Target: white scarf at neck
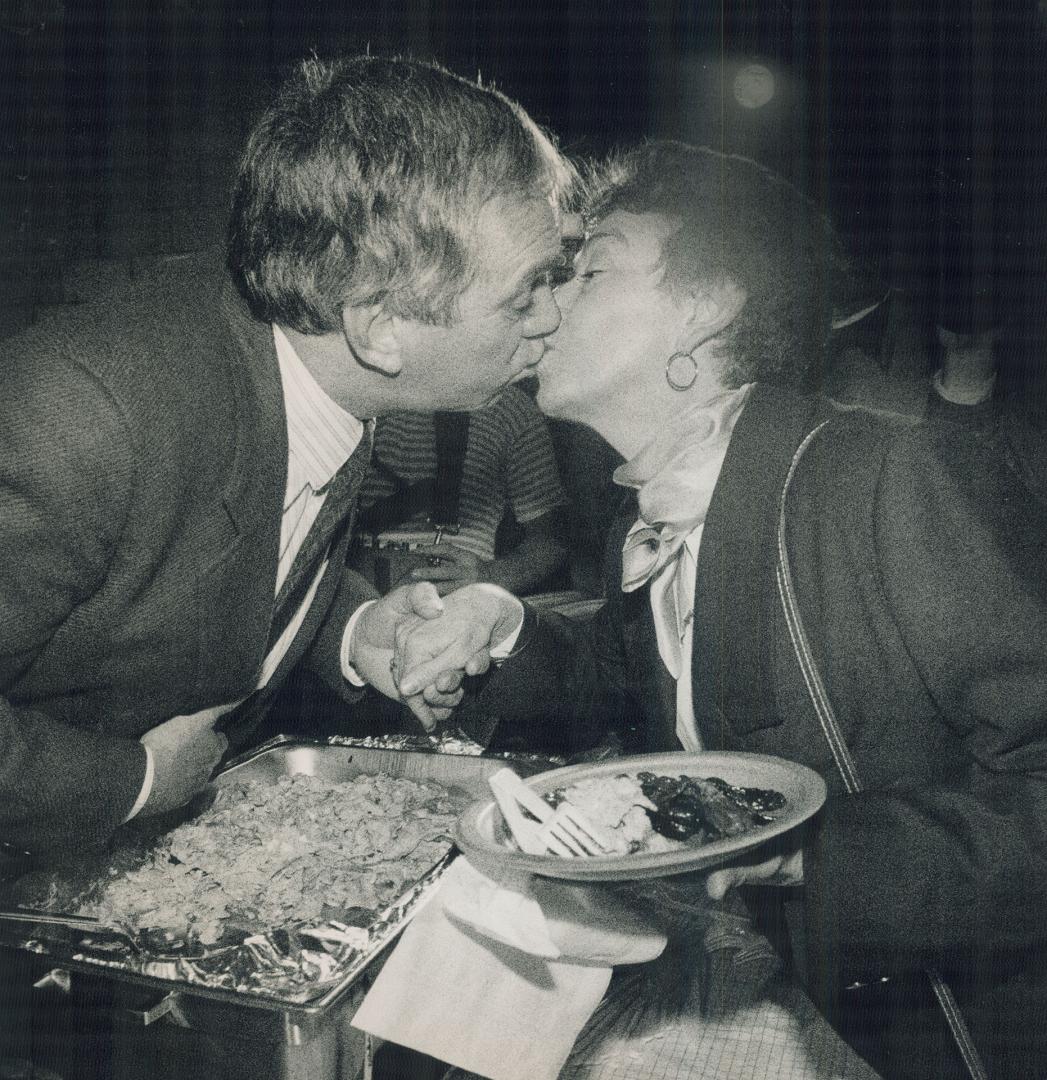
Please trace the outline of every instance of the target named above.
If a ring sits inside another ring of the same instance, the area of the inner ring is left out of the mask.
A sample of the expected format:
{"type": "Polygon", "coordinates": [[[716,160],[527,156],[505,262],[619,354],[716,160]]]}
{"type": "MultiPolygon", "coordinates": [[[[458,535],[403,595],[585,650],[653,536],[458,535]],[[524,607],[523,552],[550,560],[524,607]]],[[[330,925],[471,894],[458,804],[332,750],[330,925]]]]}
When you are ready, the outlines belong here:
{"type": "Polygon", "coordinates": [[[675,556],[691,531],[704,522],[735,425],[754,384],[749,384],[694,405],[669,420],[652,441],[633,458],[614,472],[615,483],[638,489],[640,517],[628,533],[623,548],[623,592],[640,588],[675,556]]]}

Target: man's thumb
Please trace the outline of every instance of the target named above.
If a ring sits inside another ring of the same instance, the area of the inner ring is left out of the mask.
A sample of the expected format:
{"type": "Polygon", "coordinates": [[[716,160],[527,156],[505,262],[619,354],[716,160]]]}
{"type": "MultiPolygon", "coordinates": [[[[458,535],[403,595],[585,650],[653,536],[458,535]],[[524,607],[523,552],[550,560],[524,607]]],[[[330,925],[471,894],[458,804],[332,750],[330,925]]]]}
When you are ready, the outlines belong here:
{"type": "Polygon", "coordinates": [[[411,609],[416,615],[426,619],[433,619],[443,614],[444,605],[435,585],[427,581],[415,584],[409,589],[408,597],[411,609]]]}

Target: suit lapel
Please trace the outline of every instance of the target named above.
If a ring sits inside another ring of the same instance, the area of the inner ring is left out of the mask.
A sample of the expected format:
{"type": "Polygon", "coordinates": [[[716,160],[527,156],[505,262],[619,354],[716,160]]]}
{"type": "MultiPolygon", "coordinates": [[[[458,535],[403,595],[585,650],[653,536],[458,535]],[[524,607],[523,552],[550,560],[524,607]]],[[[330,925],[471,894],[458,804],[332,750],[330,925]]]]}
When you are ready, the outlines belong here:
{"type": "MultiPolygon", "coordinates": [[[[224,291],[222,305],[231,340],[229,371],[239,407],[237,448],[229,481],[223,494],[223,501],[231,518],[241,531],[258,529],[259,523],[279,522],[286,487],[288,446],[286,413],[272,328],[253,319],[230,282],[224,291]]],[[[275,560],[278,554],[279,530],[278,524],[273,537],[273,590],[275,594],[275,560]]]]}
{"type": "Polygon", "coordinates": [[[217,681],[231,698],[251,690],[263,662],[273,607],[288,453],[285,409],[272,329],[252,318],[230,282],[220,300],[226,339],[213,350],[224,359],[226,375],[236,404],[235,450],[220,502],[229,523],[229,541],[221,559],[199,576],[197,588],[201,649],[200,654],[201,678],[217,681]],[[211,669],[217,656],[227,668],[223,673],[211,669]]]}
{"type": "MultiPolygon", "coordinates": [[[[773,387],[757,385],[739,418],[711,501],[702,536],[696,578],[692,673],[695,720],[703,742],[709,749],[723,749],[748,732],[780,724],[773,687],[771,662],[777,611],[774,570],[776,557],[777,500],[797,444],[832,409],[825,401],[801,397],[773,387]]],[[[676,688],[660,657],[651,616],[649,586],[621,598],[624,648],[632,684],[638,688],[645,713],[644,738],[647,750],[679,746],[675,732],[676,688]]],[[[607,589],[621,590],[621,542],[638,513],[635,496],[624,501],[612,529],[607,552],[607,589]]]]}
{"type": "Polygon", "coordinates": [[[781,723],[773,693],[771,658],[777,609],[775,582],[777,500],[796,446],[827,409],[827,404],[758,384],[736,426],[712,500],[703,533],[696,577],[694,643],[692,666],[696,722],[704,743],[712,750],[733,745],[732,737],[781,723]]]}

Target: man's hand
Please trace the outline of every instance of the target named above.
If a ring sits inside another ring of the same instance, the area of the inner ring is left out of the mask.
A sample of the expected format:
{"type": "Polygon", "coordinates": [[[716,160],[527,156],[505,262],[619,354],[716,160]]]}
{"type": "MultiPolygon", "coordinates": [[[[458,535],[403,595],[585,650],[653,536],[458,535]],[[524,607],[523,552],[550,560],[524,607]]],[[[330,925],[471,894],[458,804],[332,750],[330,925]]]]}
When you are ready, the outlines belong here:
{"type": "Polygon", "coordinates": [[[718,869],[710,873],[706,879],[706,892],[711,899],[720,901],[730,889],[743,885],[797,885],[803,882],[802,847],[791,851],[781,852],[757,862],[738,862],[718,869]]]}
{"type": "Polygon", "coordinates": [[[183,806],[206,785],[228,745],[227,737],[214,731],[214,723],[232,706],[217,706],[191,715],[174,717],[142,735],[140,741],[151,750],[154,767],[153,783],[146,802],[140,812],[140,816],[159,814],[183,806]]]}
{"type": "Polygon", "coordinates": [[[486,671],[491,663],[490,650],[520,626],[523,616],[522,605],[511,593],[490,586],[472,585],[456,591],[443,599],[444,609],[442,617],[431,621],[405,620],[396,627],[394,671],[401,694],[409,701],[430,687],[459,673],[478,675],[486,671]]]}
{"type": "Polygon", "coordinates": [[[428,581],[434,583],[441,596],[469,584],[484,580],[490,563],[471,552],[450,543],[433,546],[430,557],[437,564],[420,566],[413,569],[410,574],[411,578],[418,581],[428,581]]]}
{"type": "MultiPolygon", "coordinates": [[[[399,627],[422,625],[439,617],[445,608],[433,584],[426,583],[398,587],[367,608],[356,623],[349,645],[349,660],[356,672],[371,685],[393,700],[402,700],[393,673],[395,635],[399,627]]],[[[448,671],[432,679],[406,702],[428,731],[433,729],[437,722],[446,718],[461,699],[461,673],[448,671]]]]}

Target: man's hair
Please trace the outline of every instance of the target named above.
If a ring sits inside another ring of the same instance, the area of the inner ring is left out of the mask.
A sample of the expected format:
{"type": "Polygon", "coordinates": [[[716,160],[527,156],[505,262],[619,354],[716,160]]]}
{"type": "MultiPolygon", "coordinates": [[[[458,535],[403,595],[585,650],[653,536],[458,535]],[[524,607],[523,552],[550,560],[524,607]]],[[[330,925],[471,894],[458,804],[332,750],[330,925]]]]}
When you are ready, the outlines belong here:
{"type": "Polygon", "coordinates": [[[831,322],[833,277],[847,266],[844,253],[825,216],[790,183],[750,159],[671,141],[652,141],[612,156],[587,179],[589,214],[593,220],[614,211],[663,215],[680,225],[663,244],[662,284],[674,297],[698,293],[710,283],[729,281],[745,288],[747,296],[743,309],[720,336],[724,384],[735,387],[751,381],[766,381],[801,389],[817,374],[831,322]]]}
{"type": "Polygon", "coordinates": [[[228,264],[257,317],[313,335],[338,330],[344,305],[381,302],[394,314],[433,323],[454,322],[458,297],[479,272],[482,254],[474,242],[479,211],[494,198],[547,198],[555,205],[564,198],[574,174],[549,139],[520,107],[493,88],[468,81],[434,64],[364,56],[334,61],[302,61],[252,131],[241,161],[228,236],[228,264]]]}

